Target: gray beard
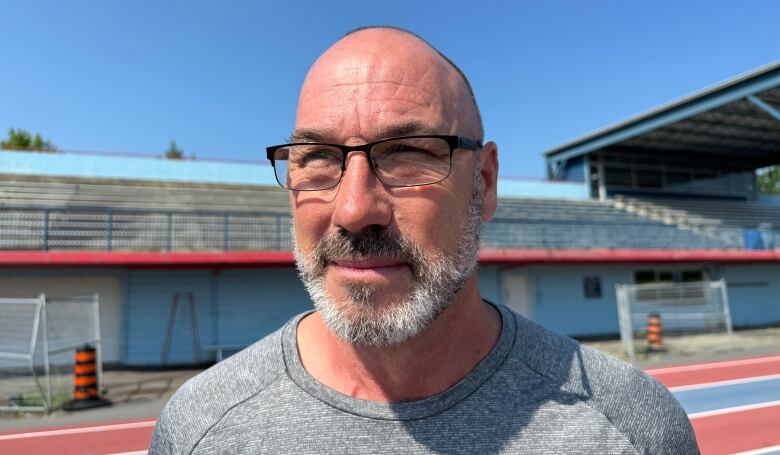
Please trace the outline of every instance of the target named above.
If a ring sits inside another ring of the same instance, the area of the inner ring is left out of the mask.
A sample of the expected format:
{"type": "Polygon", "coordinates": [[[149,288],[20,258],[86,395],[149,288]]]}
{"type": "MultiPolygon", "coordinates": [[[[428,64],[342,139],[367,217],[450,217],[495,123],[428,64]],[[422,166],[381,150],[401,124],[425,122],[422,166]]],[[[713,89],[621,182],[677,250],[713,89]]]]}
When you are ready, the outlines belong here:
{"type": "Polygon", "coordinates": [[[328,234],[316,244],[312,254],[306,255],[298,248],[294,225],[292,229],[293,251],[300,276],[328,329],[345,342],[366,346],[385,347],[401,343],[417,335],[448,307],[476,268],[482,223],[482,195],[483,183],[479,173],[475,172],[464,225],[459,237],[458,247],[455,253],[428,256],[407,237],[384,230],[377,230],[351,235],[343,231],[328,234]],[[344,301],[337,302],[326,292],[325,279],[328,264],[336,257],[344,258],[377,257],[399,258],[410,267],[415,282],[410,293],[399,301],[381,305],[376,303],[377,290],[372,285],[358,282],[342,283],[347,297],[344,301]]]}

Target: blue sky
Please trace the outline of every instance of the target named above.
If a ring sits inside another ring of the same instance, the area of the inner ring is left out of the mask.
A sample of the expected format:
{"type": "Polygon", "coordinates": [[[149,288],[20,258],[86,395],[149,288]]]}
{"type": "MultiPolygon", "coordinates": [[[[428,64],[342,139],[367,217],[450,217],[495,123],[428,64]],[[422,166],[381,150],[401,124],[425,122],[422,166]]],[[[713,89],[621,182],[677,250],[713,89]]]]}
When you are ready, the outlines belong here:
{"type": "Polygon", "coordinates": [[[775,1],[463,1],[283,1],[177,2],[139,1],[111,2],[2,0],[0,8],[0,132],[16,126],[41,133],[63,149],[161,154],[173,138],[190,156],[262,161],[265,146],[283,142],[293,126],[297,92],[309,66],[320,53],[347,31],[362,25],[387,24],[405,27],[421,35],[456,62],[470,78],[483,113],[487,138],[498,143],[503,176],[544,177],[543,151],[569,140],[780,58],[780,37],[777,33],[780,3],[775,1]]]}

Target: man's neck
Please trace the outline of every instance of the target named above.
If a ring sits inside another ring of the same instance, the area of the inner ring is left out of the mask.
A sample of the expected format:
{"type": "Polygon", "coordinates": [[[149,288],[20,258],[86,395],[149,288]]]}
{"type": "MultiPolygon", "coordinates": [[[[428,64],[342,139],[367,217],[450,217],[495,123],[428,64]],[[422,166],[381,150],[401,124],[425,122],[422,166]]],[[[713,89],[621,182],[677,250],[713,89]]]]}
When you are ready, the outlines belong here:
{"type": "Polygon", "coordinates": [[[501,330],[501,318],[495,308],[481,300],[476,284],[476,278],[472,276],[450,306],[417,336],[401,344],[384,348],[354,345],[343,341],[330,332],[317,312],[303,319],[298,325],[297,336],[299,354],[304,367],[319,382],[345,395],[368,400],[384,402],[400,402],[425,398],[446,390],[468,374],[489,352],[497,341],[501,330]]]}

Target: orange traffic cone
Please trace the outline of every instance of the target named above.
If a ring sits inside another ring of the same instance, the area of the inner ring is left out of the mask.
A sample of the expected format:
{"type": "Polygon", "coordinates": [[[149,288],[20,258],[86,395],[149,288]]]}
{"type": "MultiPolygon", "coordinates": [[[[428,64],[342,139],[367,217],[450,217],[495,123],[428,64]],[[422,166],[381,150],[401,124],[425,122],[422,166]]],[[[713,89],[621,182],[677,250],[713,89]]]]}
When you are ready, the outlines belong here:
{"type": "Polygon", "coordinates": [[[75,355],[74,376],[74,399],[64,404],[63,409],[70,411],[97,407],[111,405],[110,401],[101,398],[97,383],[96,348],[86,345],[77,350],[75,355]]]}
{"type": "Polygon", "coordinates": [[[660,314],[654,313],[647,316],[647,348],[648,352],[660,352],[664,350],[662,336],[662,330],[660,314]]]}

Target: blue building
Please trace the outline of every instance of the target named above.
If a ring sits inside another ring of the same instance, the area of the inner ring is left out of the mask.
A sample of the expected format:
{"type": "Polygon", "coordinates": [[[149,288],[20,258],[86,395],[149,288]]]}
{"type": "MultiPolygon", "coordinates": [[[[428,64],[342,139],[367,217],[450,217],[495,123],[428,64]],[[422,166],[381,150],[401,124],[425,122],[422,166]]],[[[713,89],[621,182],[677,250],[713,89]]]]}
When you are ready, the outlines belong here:
{"type": "MultiPolygon", "coordinates": [[[[756,170],[780,162],[780,62],[747,74],[546,152],[548,180],[500,179],[497,218],[485,226],[478,278],[484,297],[507,305],[553,329],[577,337],[617,335],[616,283],[679,282],[726,279],[733,321],[736,327],[780,324],[780,257],[776,225],[780,227],[780,200],[757,192],[756,170]]],[[[298,279],[290,250],[288,194],[276,186],[271,167],[261,163],[239,163],[0,151],[0,291],[3,297],[99,293],[104,362],[132,366],[153,366],[196,363],[246,345],[279,327],[294,314],[312,307],[298,279]]]]}

